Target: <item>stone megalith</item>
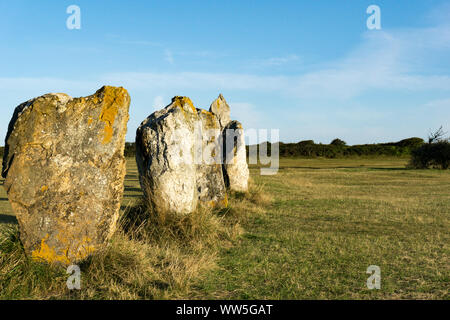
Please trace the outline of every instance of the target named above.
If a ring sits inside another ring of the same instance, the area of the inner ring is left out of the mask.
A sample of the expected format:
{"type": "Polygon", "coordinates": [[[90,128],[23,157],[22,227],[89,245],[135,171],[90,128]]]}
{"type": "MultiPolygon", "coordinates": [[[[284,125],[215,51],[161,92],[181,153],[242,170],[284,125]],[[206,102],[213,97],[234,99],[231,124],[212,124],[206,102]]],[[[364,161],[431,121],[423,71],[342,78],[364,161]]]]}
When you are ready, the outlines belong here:
{"type": "Polygon", "coordinates": [[[136,159],[141,187],[145,196],[155,211],[160,212],[188,213],[194,211],[197,206],[196,167],[194,160],[194,152],[195,140],[194,131],[199,119],[196,109],[188,97],[174,97],[171,104],[161,110],[155,112],[142,122],[136,132],[136,159]]]}
{"type": "Polygon", "coordinates": [[[230,118],[230,108],[222,94],[219,94],[219,97],[215,100],[212,103],[209,110],[212,113],[216,116],[220,124],[221,129],[223,130],[227,124],[231,121],[230,118]]]}
{"type": "Polygon", "coordinates": [[[227,207],[228,201],[222,168],[222,148],[221,131],[220,123],[216,116],[212,113],[201,109],[197,109],[200,121],[196,135],[197,139],[197,146],[202,149],[198,151],[196,160],[197,166],[197,190],[199,194],[199,202],[209,207],[227,207]]]}
{"type": "Polygon", "coordinates": [[[223,165],[223,174],[226,187],[234,191],[244,192],[248,190],[248,184],[249,172],[246,157],[245,139],[242,124],[237,121],[231,121],[230,114],[230,108],[222,94],[220,94],[218,98],[211,103],[210,110],[218,119],[220,123],[222,131],[223,151],[223,157],[222,161],[223,165]]]}
{"type": "Polygon", "coordinates": [[[249,171],[246,159],[246,153],[245,140],[243,128],[241,123],[235,120],[228,123],[223,130],[223,174],[226,187],[233,191],[246,192],[248,188],[249,171]]]}
{"type": "Polygon", "coordinates": [[[146,198],[156,212],[168,212],[182,214],[193,212],[199,204],[212,207],[227,205],[227,198],[221,165],[221,133],[219,121],[212,113],[196,108],[188,97],[174,97],[169,105],[163,109],[155,112],[142,122],[136,132],[136,161],[138,166],[140,182],[146,198]]]}
{"type": "Polygon", "coordinates": [[[19,223],[20,237],[27,254],[33,258],[51,263],[71,264],[81,260],[102,247],[115,230],[121,202],[125,172],[124,148],[130,98],[128,92],[122,88],[104,86],[91,96],[76,98],[61,93],[44,95],[21,104],[15,110],[9,125],[5,143],[2,174],[5,179],[4,186],[19,223]]]}

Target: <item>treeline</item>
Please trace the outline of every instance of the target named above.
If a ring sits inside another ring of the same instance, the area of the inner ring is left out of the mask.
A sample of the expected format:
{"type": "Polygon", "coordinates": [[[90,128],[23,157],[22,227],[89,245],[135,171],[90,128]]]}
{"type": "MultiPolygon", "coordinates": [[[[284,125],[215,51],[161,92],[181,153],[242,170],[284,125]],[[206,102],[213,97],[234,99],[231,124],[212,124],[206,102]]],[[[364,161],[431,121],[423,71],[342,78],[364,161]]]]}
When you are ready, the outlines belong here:
{"type": "MultiPolygon", "coordinates": [[[[339,139],[335,139],[329,144],[317,144],[312,140],[307,140],[296,143],[279,143],[279,148],[280,156],[285,157],[323,157],[330,158],[356,156],[376,156],[380,155],[387,156],[407,156],[411,154],[412,150],[416,149],[425,143],[422,138],[413,137],[396,142],[347,146],[345,142],[339,139]]],[[[131,142],[127,142],[125,146],[125,157],[135,157],[135,143],[131,142]]],[[[271,145],[269,142],[267,148],[270,155],[271,149],[271,145]]],[[[247,145],[247,155],[249,148],[247,145]]]]}
{"type": "Polygon", "coordinates": [[[126,142],[125,144],[124,153],[125,157],[132,157],[134,158],[136,153],[136,149],[135,144],[134,142],[126,142]]]}
{"type": "MultiPolygon", "coordinates": [[[[349,146],[343,141],[339,139],[335,139],[329,144],[317,144],[312,140],[306,140],[295,143],[279,143],[279,152],[281,157],[318,157],[333,158],[359,156],[409,156],[412,151],[424,144],[424,139],[413,137],[396,142],[356,145],[349,146]]],[[[270,142],[267,148],[270,152],[271,148],[270,142]]]]}
{"type": "MultiPolygon", "coordinates": [[[[329,144],[317,144],[312,140],[307,140],[296,143],[279,143],[279,148],[280,156],[285,157],[319,157],[332,158],[358,156],[409,156],[411,152],[424,144],[424,139],[413,137],[396,142],[358,145],[349,146],[343,141],[339,139],[335,139],[329,144]]],[[[126,142],[124,152],[125,157],[134,157],[136,150],[134,142],[126,142]]],[[[271,145],[269,142],[267,148],[270,155],[271,149],[271,145]]],[[[0,154],[2,158],[4,147],[0,147],[0,154]]],[[[247,152],[248,154],[248,145],[247,152]]]]}

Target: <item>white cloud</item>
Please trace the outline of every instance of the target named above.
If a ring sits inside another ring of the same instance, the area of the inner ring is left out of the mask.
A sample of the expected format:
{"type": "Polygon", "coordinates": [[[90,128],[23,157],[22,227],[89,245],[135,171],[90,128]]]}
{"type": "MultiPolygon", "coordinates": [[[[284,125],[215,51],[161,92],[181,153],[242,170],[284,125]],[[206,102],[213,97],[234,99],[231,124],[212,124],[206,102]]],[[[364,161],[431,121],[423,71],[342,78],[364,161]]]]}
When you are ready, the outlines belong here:
{"type": "MultiPolygon", "coordinates": [[[[421,72],[429,69],[430,62],[427,56],[434,52],[449,54],[450,34],[450,26],[442,25],[432,28],[385,31],[370,31],[364,34],[362,43],[345,57],[338,61],[330,62],[329,67],[298,75],[260,75],[237,73],[211,73],[189,72],[167,73],[143,73],[133,72],[108,74],[102,78],[107,81],[124,82],[131,87],[157,87],[163,89],[174,88],[178,90],[191,89],[235,90],[276,93],[289,97],[308,99],[320,99],[326,97],[336,99],[350,99],[358,96],[370,90],[381,90],[413,92],[432,90],[450,91],[450,74],[441,72],[433,74],[429,72],[421,72]]],[[[294,57],[287,57],[265,61],[274,64],[286,62],[294,57]]],[[[173,64],[173,57],[168,50],[166,60],[173,64]]]]}
{"type": "MultiPolygon", "coordinates": [[[[360,44],[340,60],[328,62],[326,66],[307,73],[292,75],[263,75],[239,73],[191,72],[133,72],[111,73],[80,80],[70,80],[55,78],[0,78],[0,91],[4,113],[12,112],[11,108],[28,99],[49,92],[65,92],[73,96],[89,95],[104,84],[122,86],[128,89],[132,95],[132,104],[129,135],[134,133],[134,126],[154,110],[165,105],[164,98],[173,93],[198,91],[209,92],[245,93],[246,97],[230,104],[233,118],[242,121],[245,127],[262,128],[278,127],[287,134],[282,134],[282,140],[298,140],[298,137],[318,139],[325,142],[337,136],[352,142],[362,142],[379,137],[383,140],[401,138],[411,135],[416,135],[423,130],[440,123],[449,123],[450,99],[444,98],[450,95],[450,70],[439,66],[447,61],[442,58],[433,62],[429,55],[435,54],[439,57],[448,57],[450,52],[450,24],[443,23],[429,28],[373,31],[364,33],[360,44]],[[385,93],[396,95],[402,103],[404,97],[423,94],[436,97],[425,104],[418,102],[409,108],[387,110],[398,102],[386,101],[384,110],[375,110],[374,105],[360,105],[355,101],[366,94],[370,97],[382,98],[385,93]],[[272,108],[259,99],[261,95],[270,96],[273,101],[281,100],[285,103],[272,108]]],[[[269,65],[279,65],[300,60],[296,55],[263,60],[269,65]]],[[[164,53],[166,62],[174,64],[173,52],[167,49],[164,53]]],[[[8,119],[0,123],[1,127],[6,128],[8,119]]],[[[231,102],[234,97],[227,95],[231,102]]]]}
{"type": "Polygon", "coordinates": [[[263,110],[259,109],[251,103],[245,102],[228,102],[231,110],[231,119],[240,121],[245,129],[251,128],[256,129],[260,128],[264,128],[264,124],[266,124],[265,118],[263,110]]]}

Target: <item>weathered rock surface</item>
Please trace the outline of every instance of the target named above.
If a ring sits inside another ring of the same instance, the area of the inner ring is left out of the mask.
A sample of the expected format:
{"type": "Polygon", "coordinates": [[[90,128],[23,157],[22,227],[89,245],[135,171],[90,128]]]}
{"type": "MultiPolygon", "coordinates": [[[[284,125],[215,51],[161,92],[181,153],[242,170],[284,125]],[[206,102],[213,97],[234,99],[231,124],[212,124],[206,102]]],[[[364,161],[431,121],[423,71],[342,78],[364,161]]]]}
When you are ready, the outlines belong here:
{"type": "Polygon", "coordinates": [[[196,135],[198,144],[201,148],[201,153],[202,159],[197,159],[203,161],[197,161],[197,188],[199,195],[199,201],[209,207],[226,207],[228,203],[226,189],[223,176],[222,165],[222,149],[221,130],[219,121],[216,116],[212,113],[201,109],[197,109],[201,124],[198,131],[200,133],[196,135]]]}
{"type": "Polygon", "coordinates": [[[157,212],[164,212],[187,213],[192,212],[197,206],[198,197],[196,184],[197,168],[194,159],[194,148],[195,140],[194,131],[199,119],[197,111],[188,97],[174,97],[170,105],[161,110],[155,112],[142,122],[136,133],[136,160],[138,167],[140,183],[146,198],[157,212]]]}
{"type": "Polygon", "coordinates": [[[222,94],[220,94],[218,98],[212,102],[209,111],[214,114],[217,118],[220,124],[221,129],[223,130],[227,124],[231,121],[230,118],[230,108],[222,94]]]}
{"type": "Polygon", "coordinates": [[[169,212],[182,214],[194,211],[198,204],[214,207],[223,207],[228,205],[226,186],[234,191],[247,191],[249,174],[246,158],[245,142],[242,126],[239,122],[230,120],[230,109],[223,96],[219,96],[211,105],[210,111],[195,108],[190,99],[186,97],[174,97],[169,105],[163,109],[155,112],[142,122],[136,133],[136,157],[139,173],[141,186],[147,199],[155,211],[162,212],[169,212]],[[230,144],[228,155],[228,163],[224,163],[227,155],[225,149],[228,132],[230,144]]]}
{"type": "Polygon", "coordinates": [[[170,105],[161,110],[155,112],[142,122],[136,133],[136,159],[138,166],[141,186],[145,195],[155,211],[184,214],[194,211],[198,204],[214,207],[227,205],[227,198],[221,166],[221,133],[219,121],[212,113],[200,109],[196,109],[188,97],[174,97],[170,105]]]}
{"type": "Polygon", "coordinates": [[[248,190],[248,184],[249,172],[246,160],[245,140],[242,126],[240,122],[236,121],[231,121],[230,114],[230,108],[222,94],[220,94],[218,98],[214,100],[210,107],[210,111],[218,118],[222,132],[223,160],[222,158],[223,168],[223,174],[226,187],[231,190],[244,192],[248,190]],[[226,147],[227,141],[230,144],[228,154],[226,147]],[[229,135],[228,140],[226,129],[229,129],[228,133],[229,135]]]}
{"type": "Polygon", "coordinates": [[[230,121],[225,127],[223,131],[223,173],[226,187],[230,189],[230,190],[244,192],[248,190],[249,171],[246,159],[246,153],[244,132],[241,123],[237,121],[230,121]]]}
{"type": "Polygon", "coordinates": [[[21,240],[27,253],[36,259],[42,259],[51,263],[70,264],[81,260],[100,248],[109,239],[116,227],[123,190],[123,181],[125,174],[125,160],[123,155],[130,97],[125,89],[105,86],[89,97],[73,98],[65,94],[49,94],[27,101],[16,108],[10,122],[5,142],[2,176],[6,178],[4,186],[19,223],[21,240]]]}

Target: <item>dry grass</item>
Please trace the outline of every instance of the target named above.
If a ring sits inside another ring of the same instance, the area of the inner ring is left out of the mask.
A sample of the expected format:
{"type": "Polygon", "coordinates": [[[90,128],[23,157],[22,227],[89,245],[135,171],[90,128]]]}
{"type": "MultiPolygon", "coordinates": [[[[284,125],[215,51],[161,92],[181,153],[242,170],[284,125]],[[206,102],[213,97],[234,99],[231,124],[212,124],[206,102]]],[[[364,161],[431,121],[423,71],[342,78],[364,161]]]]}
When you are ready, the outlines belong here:
{"type": "Polygon", "coordinates": [[[252,177],[274,198],[271,206],[265,207],[263,211],[249,207],[248,219],[243,225],[246,232],[237,245],[222,252],[218,271],[214,270],[206,280],[198,283],[197,290],[191,297],[237,299],[444,299],[449,299],[450,213],[450,172],[439,170],[409,170],[404,167],[409,159],[281,159],[281,166],[278,174],[271,176],[260,176],[258,166],[251,166],[252,177]],[[373,264],[380,266],[382,279],[381,290],[370,290],[366,287],[367,267],[373,264]]]}
{"type": "Polygon", "coordinates": [[[448,299],[450,275],[449,261],[450,195],[450,171],[404,169],[408,159],[394,158],[356,159],[282,159],[278,174],[271,176],[260,176],[258,166],[251,166],[252,181],[248,193],[231,193],[228,209],[213,211],[201,209],[180,219],[170,215],[143,215],[149,208],[140,200],[141,194],[134,159],[128,162],[121,222],[121,227],[113,237],[108,248],[82,264],[82,290],[69,291],[66,287],[67,274],[63,270],[27,260],[17,237],[17,229],[4,194],[0,194],[1,225],[5,230],[0,233],[0,299],[48,298],[65,299],[174,299],[178,298],[269,299],[448,299]],[[368,290],[366,286],[366,268],[372,264],[380,266],[382,274],[381,290],[368,290]]]}
{"type": "Polygon", "coordinates": [[[68,276],[62,267],[52,266],[31,260],[26,257],[18,237],[18,229],[16,225],[3,226],[0,236],[0,299],[7,299],[166,299],[187,297],[192,290],[191,286],[217,267],[218,253],[221,248],[229,247],[244,233],[239,222],[246,216],[229,213],[241,213],[243,207],[254,204],[257,199],[266,199],[260,187],[256,186],[248,193],[239,194],[239,201],[232,196],[229,200],[239,206],[216,210],[199,207],[196,212],[182,216],[170,214],[155,214],[141,197],[136,197],[132,200],[127,201],[120,219],[119,228],[112,238],[107,248],[99,252],[80,264],[82,290],[67,290],[66,283],[68,276]]]}

